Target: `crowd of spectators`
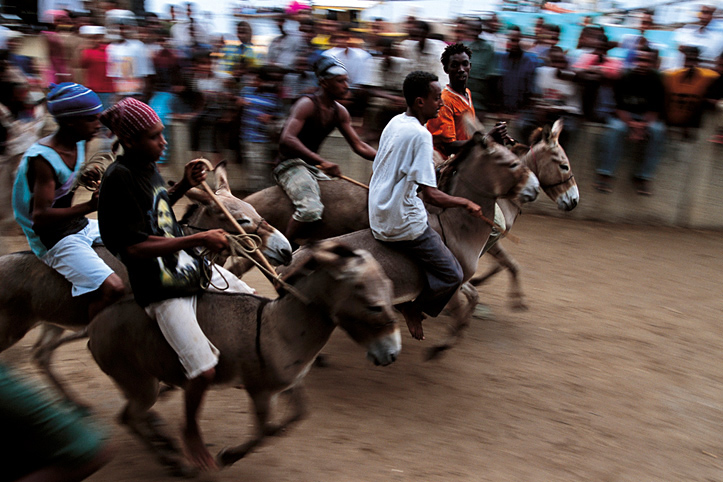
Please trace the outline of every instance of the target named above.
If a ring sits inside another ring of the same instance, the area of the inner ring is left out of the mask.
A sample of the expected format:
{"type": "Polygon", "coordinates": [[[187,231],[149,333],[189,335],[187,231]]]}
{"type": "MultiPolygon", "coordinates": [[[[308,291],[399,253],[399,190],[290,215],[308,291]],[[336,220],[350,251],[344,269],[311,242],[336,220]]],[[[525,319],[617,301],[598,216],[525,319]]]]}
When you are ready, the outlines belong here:
{"type": "MultiPolygon", "coordinates": [[[[703,4],[697,24],[685,26],[673,35],[680,57],[661,59],[661,46],[647,40],[645,33],[654,28],[652,12],[640,14],[639,34],[626,36],[618,43],[609,42],[604,27],[590,23],[582,29],[575,49],[562,50],[560,43],[561,27],[539,18],[532,35],[524,35],[519,26],[503,26],[496,14],[458,19],[443,35],[435,25],[410,16],[403,24],[391,25],[382,20],[352,24],[317,18],[302,7],[277,15],[278,36],[264,49],[254,43],[253,21],[239,20],[235,37],[215,35],[213,26],[188,3],[182,8],[171,6],[164,19],[151,12],[139,17],[109,1],[97,3],[101,11],[89,16],[53,11],[53,25],[44,33],[49,59],[43,70],[30,58],[17,55],[17,37],[6,42],[5,62],[12,67],[13,77],[6,73],[1,81],[14,87],[3,91],[2,105],[16,105],[24,93],[18,76],[24,76],[29,86],[44,87],[50,82],[79,81],[98,93],[106,107],[128,95],[150,103],[167,126],[166,135],[172,146],[171,120],[186,120],[192,151],[217,161],[232,154],[238,162],[247,163],[249,192],[273,183],[268,173],[276,152],[276,139],[289,107],[300,97],[318,89],[313,67],[320,57],[331,56],[341,60],[349,74],[349,94],[344,102],[364,140],[375,142],[387,121],[405,109],[400,82],[413,69],[434,72],[444,86],[449,80],[439,59],[446,45],[457,42],[466,44],[472,52],[468,83],[476,114],[485,123],[508,120],[512,132],[523,141],[537,127],[563,117],[565,122],[563,143],[573,140],[581,120],[606,124],[607,133],[601,146],[596,189],[610,193],[618,161],[627,145],[623,139],[646,144],[641,166],[634,172],[638,193],[649,195],[667,126],[675,126],[687,140],[695,138],[703,110],[721,97],[723,35],[709,27],[716,9],[703,4]],[[623,55],[608,55],[613,47],[623,55]]],[[[723,142],[723,135],[710,140],[723,142]]],[[[15,108],[17,117],[25,111],[15,108]]]]}

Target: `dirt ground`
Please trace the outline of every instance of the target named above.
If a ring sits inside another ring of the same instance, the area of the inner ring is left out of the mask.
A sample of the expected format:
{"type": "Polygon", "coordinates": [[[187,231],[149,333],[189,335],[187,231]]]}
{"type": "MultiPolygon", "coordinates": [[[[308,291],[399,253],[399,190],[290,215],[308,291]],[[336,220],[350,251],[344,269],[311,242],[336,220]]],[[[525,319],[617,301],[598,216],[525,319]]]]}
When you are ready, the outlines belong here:
{"type": "MultiPolygon", "coordinates": [[[[520,263],[530,311],[513,313],[507,306],[508,276],[500,275],[479,291],[491,309],[492,319],[474,321],[461,344],[438,361],[422,362],[423,349],[442,339],[446,318],[426,321],[426,342],[414,342],[404,329],[402,356],[391,367],[375,367],[365,360],[364,351],[339,330],[325,349],[331,366],[312,369],[306,380],[312,415],[284,436],[276,438],[230,468],[205,476],[200,480],[272,482],[411,481],[711,481],[723,479],[723,375],[720,370],[723,341],[721,282],[723,270],[723,236],[719,233],[599,224],[527,215],[514,226],[521,244],[505,243],[520,263]]],[[[88,480],[99,481],[149,481],[172,480],[141,444],[114,420],[124,403],[119,392],[95,365],[82,341],[58,350],[54,365],[82,398],[94,407],[97,419],[105,425],[117,451],[113,462],[88,480]]],[[[248,438],[252,427],[247,394],[235,388],[211,392],[203,411],[202,426],[212,453],[248,438]]],[[[37,330],[0,356],[40,381],[28,357],[37,330]]],[[[155,407],[175,429],[181,421],[181,394],[177,390],[155,407]]],[[[268,295],[273,290],[256,272],[245,279],[268,295]]],[[[17,238],[4,238],[10,247],[18,248],[17,238]]]]}

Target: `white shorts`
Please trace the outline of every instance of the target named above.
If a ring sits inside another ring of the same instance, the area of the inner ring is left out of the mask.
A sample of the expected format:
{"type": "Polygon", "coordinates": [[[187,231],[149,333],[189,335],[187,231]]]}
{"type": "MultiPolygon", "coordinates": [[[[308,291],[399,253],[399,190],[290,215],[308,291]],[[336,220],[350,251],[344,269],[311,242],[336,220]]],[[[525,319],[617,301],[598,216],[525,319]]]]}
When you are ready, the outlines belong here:
{"type": "Polygon", "coordinates": [[[82,230],[77,233],[69,235],[60,240],[44,255],[40,259],[67,279],[72,285],[72,293],[73,297],[96,291],[113,272],[92,248],[93,243],[101,243],[97,219],[89,219],[89,224],[82,230]]]}
{"type": "MultiPolygon", "coordinates": [[[[173,298],[150,304],[145,309],[146,313],[157,322],[165,338],[178,355],[188,379],[196,378],[204,372],[216,366],[218,362],[219,351],[207,338],[200,328],[196,317],[197,299],[196,295],[187,297],[173,298]]],[[[230,272],[215,264],[211,281],[212,285],[206,290],[210,292],[242,293],[253,294],[254,290],[230,272]],[[222,289],[228,285],[228,289],[222,289]]]]}

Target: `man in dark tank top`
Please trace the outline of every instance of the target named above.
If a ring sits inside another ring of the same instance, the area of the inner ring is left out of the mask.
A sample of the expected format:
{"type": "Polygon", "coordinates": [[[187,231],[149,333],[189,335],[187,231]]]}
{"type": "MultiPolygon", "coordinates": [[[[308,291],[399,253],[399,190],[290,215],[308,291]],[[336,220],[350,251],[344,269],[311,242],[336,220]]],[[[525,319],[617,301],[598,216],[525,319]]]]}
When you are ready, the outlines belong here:
{"type": "Polygon", "coordinates": [[[368,160],[373,161],[377,151],[361,140],[351,125],[351,118],[346,108],[337,102],[347,96],[349,89],[347,72],[342,63],[332,57],[325,57],[316,62],[315,71],[321,88],[315,95],[301,97],[293,106],[281,134],[279,150],[279,161],[273,172],[275,181],[286,193],[293,202],[295,209],[284,234],[291,242],[304,237],[304,227],[321,219],[324,207],[321,201],[318,180],[327,180],[341,175],[340,166],[321,157],[318,153],[321,144],[334,129],[338,128],[355,153],[368,160]]]}

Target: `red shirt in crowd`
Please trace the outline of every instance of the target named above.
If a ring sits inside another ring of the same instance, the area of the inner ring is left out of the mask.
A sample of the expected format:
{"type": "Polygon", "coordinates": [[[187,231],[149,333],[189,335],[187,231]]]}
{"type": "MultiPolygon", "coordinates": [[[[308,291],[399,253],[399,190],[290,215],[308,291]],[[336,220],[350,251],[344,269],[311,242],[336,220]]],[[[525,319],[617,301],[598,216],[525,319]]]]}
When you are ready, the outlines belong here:
{"type": "Polygon", "coordinates": [[[106,51],[107,45],[101,45],[94,48],[84,50],[81,59],[81,65],[85,69],[85,86],[97,93],[111,93],[115,92],[114,88],[113,79],[107,76],[107,55],[106,51]]]}

